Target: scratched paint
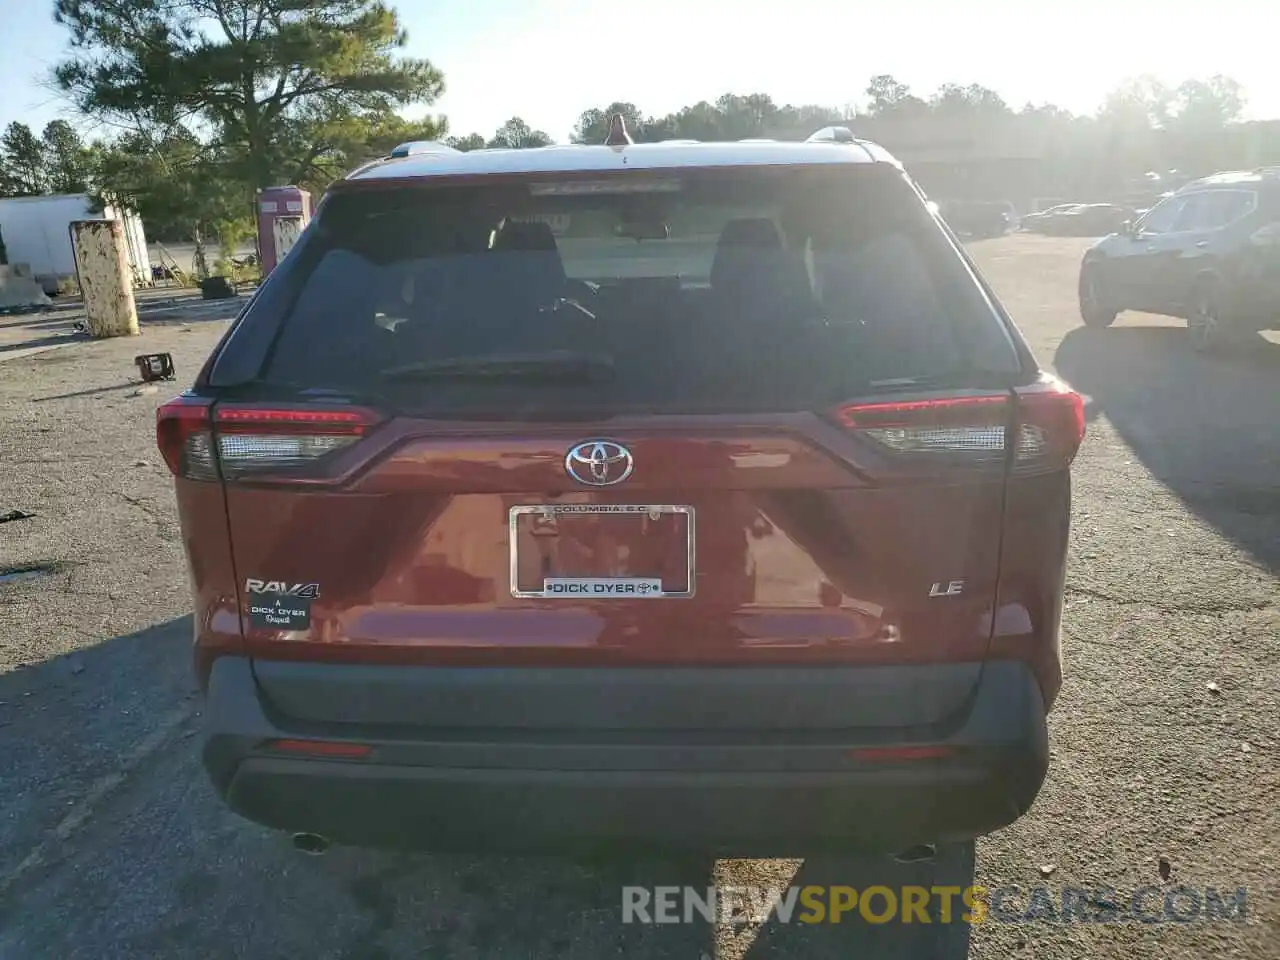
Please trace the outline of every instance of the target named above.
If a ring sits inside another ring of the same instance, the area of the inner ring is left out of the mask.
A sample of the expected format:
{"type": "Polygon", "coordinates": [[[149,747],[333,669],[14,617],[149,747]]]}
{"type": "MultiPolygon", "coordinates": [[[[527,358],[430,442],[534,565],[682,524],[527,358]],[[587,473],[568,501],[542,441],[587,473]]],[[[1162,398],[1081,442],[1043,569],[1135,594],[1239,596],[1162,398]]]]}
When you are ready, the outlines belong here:
{"type": "Polygon", "coordinates": [[[99,338],[138,335],[139,330],[126,237],[123,224],[118,220],[88,220],[72,222],[69,227],[86,318],[86,328],[91,336],[99,338]]]}

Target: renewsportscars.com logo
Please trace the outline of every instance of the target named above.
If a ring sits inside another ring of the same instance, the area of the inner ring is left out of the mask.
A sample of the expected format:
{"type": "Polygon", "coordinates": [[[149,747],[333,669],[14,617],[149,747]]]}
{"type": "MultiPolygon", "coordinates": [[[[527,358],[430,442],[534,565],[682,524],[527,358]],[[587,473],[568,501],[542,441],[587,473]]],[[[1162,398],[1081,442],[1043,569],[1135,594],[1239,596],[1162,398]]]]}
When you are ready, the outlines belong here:
{"type": "Polygon", "coordinates": [[[869,924],[906,923],[1098,923],[1137,922],[1146,924],[1221,921],[1244,922],[1247,918],[1247,889],[1227,891],[1212,887],[1141,887],[1127,894],[1110,887],[1021,888],[1015,885],[988,888],[981,886],[867,886],[811,886],[783,888],[750,886],[622,888],[622,919],[624,923],[763,923],[768,922],[818,924],[862,921],[869,924]]]}

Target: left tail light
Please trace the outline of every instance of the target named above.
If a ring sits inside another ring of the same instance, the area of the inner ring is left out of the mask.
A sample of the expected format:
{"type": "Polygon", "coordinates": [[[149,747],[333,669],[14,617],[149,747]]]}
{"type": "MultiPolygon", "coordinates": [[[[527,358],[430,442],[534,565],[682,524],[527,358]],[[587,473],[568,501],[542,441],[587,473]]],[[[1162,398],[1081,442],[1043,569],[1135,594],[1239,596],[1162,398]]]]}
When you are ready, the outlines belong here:
{"type": "Polygon", "coordinates": [[[218,480],[218,474],[211,429],[212,400],[180,396],[160,406],[157,410],[157,446],[174,476],[197,480],[218,480]]]}
{"type": "Polygon", "coordinates": [[[286,473],[306,466],[363,438],[379,421],[377,414],[364,408],[266,407],[247,405],[212,405],[208,400],[180,397],[160,407],[157,413],[157,439],[161,452],[174,475],[195,480],[235,479],[253,475],[286,473]]]}

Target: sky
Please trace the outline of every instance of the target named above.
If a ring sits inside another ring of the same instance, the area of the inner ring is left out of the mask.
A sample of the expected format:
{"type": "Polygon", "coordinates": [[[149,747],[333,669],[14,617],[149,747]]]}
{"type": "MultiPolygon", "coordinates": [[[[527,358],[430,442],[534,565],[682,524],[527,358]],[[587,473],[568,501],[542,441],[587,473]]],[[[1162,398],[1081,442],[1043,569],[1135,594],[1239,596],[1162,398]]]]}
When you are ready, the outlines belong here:
{"type": "MultiPolygon", "coordinates": [[[[647,114],[660,115],[724,93],[769,93],[777,103],[858,104],[872,74],[890,73],[923,96],[945,82],[990,86],[1013,105],[1050,102],[1081,114],[1094,111],[1110,90],[1127,78],[1148,73],[1170,84],[1220,73],[1233,77],[1246,88],[1248,118],[1280,118],[1280,63],[1275,56],[1280,7],[1274,0],[1217,0],[1209,7],[1143,0],[1060,0],[1052,5],[1024,0],[907,0],[861,5],[842,0],[482,0],[392,0],[409,34],[408,54],[430,59],[445,74],[446,93],[425,111],[447,114],[452,134],[491,133],[512,115],[564,142],[582,110],[617,100],[634,102],[647,114]]],[[[47,73],[65,52],[66,32],[52,21],[52,0],[0,0],[0,126],[17,119],[38,127],[60,115],[87,129],[46,82],[47,73]]]]}

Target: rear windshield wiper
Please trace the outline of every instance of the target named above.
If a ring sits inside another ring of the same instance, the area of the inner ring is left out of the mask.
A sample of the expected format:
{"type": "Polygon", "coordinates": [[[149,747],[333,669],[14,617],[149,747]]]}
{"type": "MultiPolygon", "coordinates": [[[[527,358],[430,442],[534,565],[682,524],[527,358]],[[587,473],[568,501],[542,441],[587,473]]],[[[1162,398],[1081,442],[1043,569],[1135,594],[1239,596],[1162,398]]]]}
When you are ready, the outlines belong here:
{"type": "Polygon", "coordinates": [[[956,389],[979,389],[983,388],[1008,389],[1016,380],[1017,374],[1010,371],[983,370],[976,368],[962,368],[951,373],[868,380],[864,386],[872,392],[891,391],[910,391],[956,389]]]}
{"type": "Polygon", "coordinates": [[[554,382],[600,381],[610,379],[614,372],[614,360],[607,355],[582,353],[570,351],[539,352],[452,357],[412,362],[384,369],[378,373],[382,378],[407,380],[424,379],[457,379],[502,381],[506,379],[543,380],[554,382]]]}

